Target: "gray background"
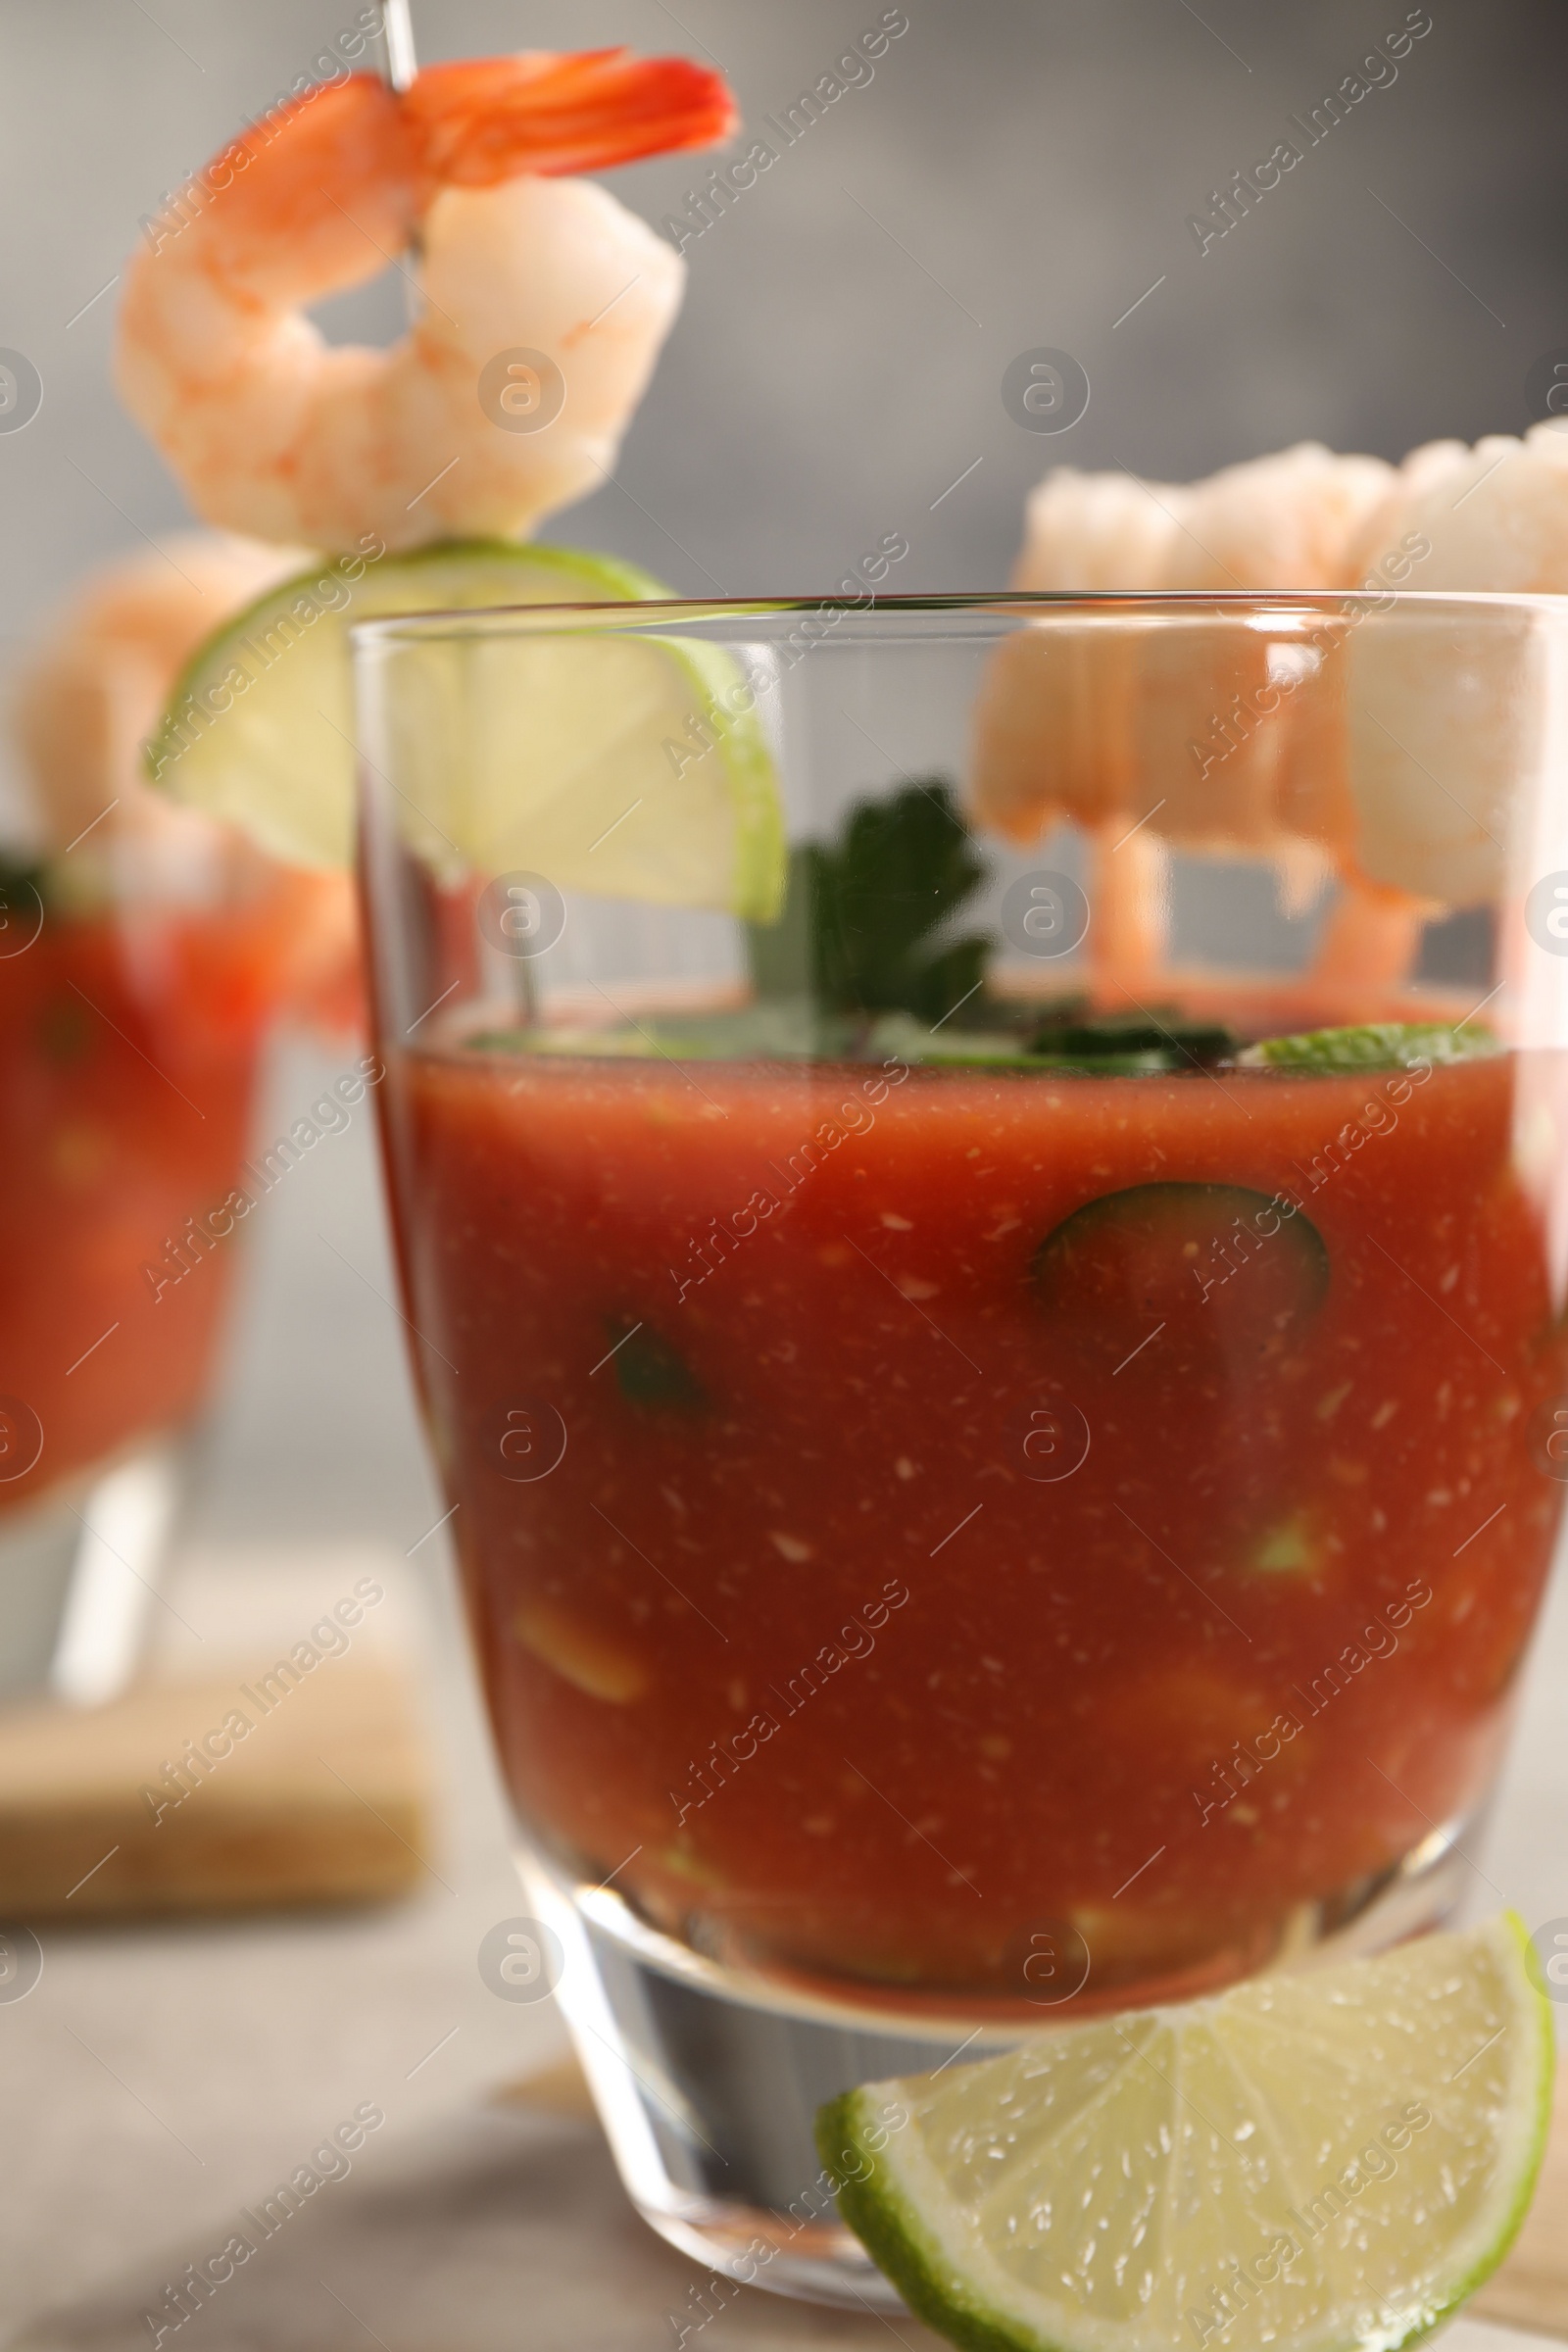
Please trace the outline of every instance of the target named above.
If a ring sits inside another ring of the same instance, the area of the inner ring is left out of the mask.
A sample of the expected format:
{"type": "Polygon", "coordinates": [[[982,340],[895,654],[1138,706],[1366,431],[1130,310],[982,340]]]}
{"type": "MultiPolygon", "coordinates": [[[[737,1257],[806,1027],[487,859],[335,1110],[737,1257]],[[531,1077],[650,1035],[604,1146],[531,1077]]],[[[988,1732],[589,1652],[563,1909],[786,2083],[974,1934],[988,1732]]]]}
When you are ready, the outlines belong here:
{"type": "MultiPolygon", "coordinates": [[[[1530,365],[1568,334],[1560,257],[1568,153],[1561,136],[1568,19],[1544,0],[1433,0],[1434,30],[1248,220],[1200,259],[1184,220],[1404,18],[1403,2],[1180,0],[906,0],[910,30],[692,252],[689,299],[612,486],[553,522],[550,534],[634,557],[685,591],[822,590],[887,530],[909,537],[901,587],[998,585],[1012,562],[1023,493],[1054,461],[1183,478],[1305,435],[1394,456],[1426,437],[1522,428],[1530,365]],[[1074,352],[1094,384],[1088,415],[1058,439],[1023,432],[1001,406],[1002,372],[1019,351],[1048,344],[1074,352]]],[[[0,2225],[0,2314],[7,2320],[162,2244],[202,2252],[211,2219],[260,2190],[355,2098],[383,2097],[391,2142],[550,2046],[552,2018],[490,2001],[473,1969],[480,1936],[517,1905],[440,1564],[434,1500],[414,1429],[367,1120],[323,1144],[258,1219],[192,1545],[369,1536],[410,1560],[435,1615],[421,1680],[449,1738],[443,1886],[392,1918],[58,1938],[37,1994],[0,2016],[0,2137],[27,2151],[0,2225]],[[463,2029],[437,2062],[408,2072],[456,2019],[463,2029]]],[[[0,344],[25,350],[44,376],[44,409],[24,432],[0,435],[0,658],[84,564],[180,520],[179,493],[109,391],[110,288],[143,215],[352,22],[359,0],[4,0],[0,21],[0,344]]],[[[426,58],[526,44],[709,48],[730,72],[753,122],[789,104],[881,10],[830,0],[414,0],[426,58]]],[[[1476,1889],[1481,1908],[1513,1898],[1532,1923],[1568,1914],[1560,1837],[1568,1770],[1558,1729],[1568,1623],[1561,1599],[1532,1674],[1526,1727],[1476,1889]]],[[[707,165],[677,158],[616,175],[617,191],[657,223],[707,165]]],[[[347,1057],[285,1060],[261,1123],[268,1138],[291,1122],[347,1057]]],[[[395,332],[402,292],[380,285],[335,307],[336,331],[395,332]]]]}
{"type": "MultiPolygon", "coordinates": [[[[901,586],[996,586],[1011,563],[1023,491],[1055,460],[1182,479],[1303,436],[1394,457],[1425,438],[1522,428],[1531,362],[1568,337],[1560,250],[1568,172],[1559,121],[1568,74],[1568,17],[1549,0],[1432,0],[1432,33],[1236,230],[1201,257],[1184,221],[1231,171],[1260,157],[1405,14],[1405,0],[1202,0],[1200,16],[1182,0],[906,0],[911,29],[690,253],[688,303],[627,446],[616,483],[553,521],[549,534],[625,553],[691,592],[816,591],[888,529],[912,541],[901,586]],[[1024,432],[1003,411],[999,384],[1009,359],[1035,346],[1066,347],[1090,372],[1094,395],[1084,420],[1059,439],[1024,432]],[[1117,328],[1113,323],[1162,273],[1167,282],[1117,328]],[[977,457],[984,463],[932,513],[932,503],[977,457]]],[[[0,21],[0,172],[5,179],[0,340],[30,355],[45,379],[44,410],[24,432],[0,438],[6,563],[0,629],[10,638],[85,561],[177,520],[181,502],[160,460],[117,409],[106,375],[114,292],[66,324],[122,265],[143,214],[352,23],[360,0],[7,0],[0,21]]],[[[881,11],[881,0],[678,0],[679,18],[654,0],[413,0],[423,56],[627,41],[648,50],[709,50],[725,65],[752,122],[791,103],[881,11]]],[[[660,160],[613,176],[616,192],[657,223],[709,165],[692,157],[660,160]]],[[[397,326],[400,294],[383,286],[342,303],[334,325],[371,334],[397,326]]]]}

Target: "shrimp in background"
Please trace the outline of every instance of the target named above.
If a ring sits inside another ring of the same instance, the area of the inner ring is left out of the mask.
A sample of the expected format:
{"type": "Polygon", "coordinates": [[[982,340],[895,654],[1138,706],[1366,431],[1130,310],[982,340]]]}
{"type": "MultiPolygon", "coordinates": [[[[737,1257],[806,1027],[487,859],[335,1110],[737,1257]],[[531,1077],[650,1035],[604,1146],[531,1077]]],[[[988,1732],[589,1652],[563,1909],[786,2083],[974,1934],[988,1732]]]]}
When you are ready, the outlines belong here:
{"type": "MultiPolygon", "coordinates": [[[[1020,841],[1036,838],[1059,815],[1079,824],[1090,840],[1091,956],[1101,980],[1121,988],[1144,984],[1164,959],[1169,922],[1169,846],[1276,853],[1293,893],[1329,870],[1322,827],[1343,816],[1348,801],[1330,770],[1319,776],[1310,810],[1303,773],[1287,789],[1287,725],[1255,725],[1233,750],[1224,732],[1232,711],[1256,710],[1281,652],[1225,627],[1203,633],[1198,620],[1169,632],[1121,629],[1024,632],[999,655],[979,710],[973,799],[983,818],[1020,841]],[[1196,768],[1192,747],[1214,741],[1217,757],[1196,768]]],[[[1147,484],[1130,475],[1054,470],[1030,498],[1014,585],[1031,590],[1163,592],[1316,588],[1335,583],[1348,535],[1386,495],[1395,471],[1380,460],[1339,456],[1308,442],[1190,485],[1147,484]]],[[[1382,956],[1390,912],[1386,894],[1370,911],[1382,956]]],[[[1292,677],[1297,719],[1316,681],[1292,677]]]]}
{"type": "Polygon", "coordinates": [[[1291,591],[1352,586],[1346,569],[1347,549],[1355,531],[1387,493],[1395,477],[1387,462],[1364,456],[1339,456],[1317,443],[1300,443],[1282,453],[1227,467],[1188,490],[1187,534],[1164,584],[1173,588],[1291,591]]]}
{"type": "MultiPolygon", "coordinates": [[[[1023,845],[1037,838],[1058,815],[1079,824],[1088,836],[1091,897],[1097,913],[1089,954],[1098,966],[1131,984],[1158,965],[1168,921],[1167,850],[1157,834],[1136,831],[1137,763],[1130,726],[1134,648],[1124,633],[1025,631],[1008,641],[994,659],[977,708],[973,798],[980,818],[1023,845]]],[[[1127,474],[1091,474],[1061,466],[1048,475],[1027,502],[1024,543],[1013,575],[1014,587],[1045,592],[1153,591],[1164,585],[1189,491],[1174,485],[1148,485],[1127,474]]]]}
{"type": "Polygon", "coordinates": [[[115,830],[190,828],[201,823],[144,783],[140,749],[187,659],[213,628],[309,562],[306,554],[222,536],[189,533],[171,538],[159,548],[102,565],[76,583],[34,641],[24,660],[12,716],[34,789],[36,822],[48,853],[56,855],[114,812],[115,830]]]}
{"type": "Polygon", "coordinates": [[[1078,593],[1117,590],[1154,592],[1169,586],[1173,545],[1192,492],[1185,486],[1147,483],[1128,473],[1088,473],[1064,466],[1050,472],[1026,501],[1024,540],[1013,572],[1012,585],[1022,590],[1078,593]]]}
{"type": "Polygon", "coordinates": [[[31,792],[30,818],[61,902],[89,907],[108,891],[133,905],[144,887],[156,895],[207,897],[216,860],[245,896],[273,903],[270,956],[277,1001],[304,1007],[333,1034],[357,1027],[362,1017],[356,915],[350,876],[281,868],[238,834],[179,806],[146,783],[140,753],[187,660],[216,626],[302,565],[302,552],[207,534],[182,534],[143,554],[103,565],[77,584],[25,655],[10,716],[31,792]]]}
{"type": "MultiPolygon", "coordinates": [[[[1023,638],[1004,649],[981,703],[972,792],[978,813],[1021,842],[1064,814],[1090,833],[1097,888],[1106,906],[1102,974],[1121,980],[1159,961],[1168,880],[1147,849],[1135,868],[1114,849],[1131,825],[1198,851],[1271,854],[1293,898],[1337,871],[1340,896],[1327,920],[1316,971],[1357,985],[1399,984],[1437,906],[1482,903],[1500,887],[1493,808],[1517,746],[1499,719],[1518,702],[1517,648],[1501,629],[1460,665],[1430,630],[1356,632],[1351,615],[1319,628],[1289,680],[1275,674],[1290,652],[1219,627],[1205,650],[1198,614],[1182,631],[1110,632],[1059,646],[1054,663],[1023,638]],[[1264,724],[1247,716],[1273,704],[1279,714],[1264,724]]],[[[1544,424],[1521,442],[1439,443],[1415,452],[1400,467],[1305,444],[1183,486],[1058,469],[1031,497],[1015,584],[1063,590],[1348,592],[1407,585],[1434,590],[1568,589],[1568,435],[1544,424]]]]}
{"type": "Polygon", "coordinates": [[[1147,483],[1129,473],[1086,474],[1064,466],[1052,472],[1027,501],[1025,534],[1012,584],[1027,589],[1163,591],[1312,590],[1351,585],[1346,573],[1348,544],[1396,484],[1396,470],[1381,459],[1339,456],[1310,441],[1269,457],[1235,465],[1195,485],[1147,483]]]}
{"type": "MultiPolygon", "coordinates": [[[[1506,888],[1506,815],[1514,779],[1534,756],[1531,737],[1540,704],[1539,645],[1528,625],[1502,612],[1458,648],[1437,622],[1403,635],[1370,633],[1348,649],[1349,754],[1358,808],[1361,863],[1373,877],[1453,903],[1496,902],[1506,888]]],[[[1353,577],[1391,578],[1425,591],[1560,595],[1568,591],[1568,429],[1544,421],[1523,437],[1488,436],[1471,448],[1454,440],[1428,444],[1410,453],[1352,540],[1348,561],[1353,577]]]]}
{"type": "Polygon", "coordinates": [[[1486,437],[1472,448],[1454,440],[1428,444],[1411,453],[1392,477],[1384,496],[1351,536],[1347,566],[1357,580],[1383,570],[1410,537],[1425,542],[1429,551],[1419,561],[1421,590],[1568,593],[1568,424],[1549,421],[1532,427],[1523,439],[1500,435],[1486,437]]]}
{"type": "Polygon", "coordinates": [[[644,60],[616,50],[578,55],[532,54],[429,67],[401,94],[368,74],[317,89],[228,146],[201,177],[213,200],[128,265],[119,322],[117,379],[127,408],[158,444],[206,520],[261,538],[343,550],[373,529],[392,551],[454,535],[517,536],[605,478],[679,305],[685,273],[681,257],[603,189],[567,175],[726,137],[736,114],[721,76],[679,59],[644,60]],[[371,278],[417,238],[422,305],[414,326],[391,349],[331,348],[305,314],[310,305],[371,278]],[[503,429],[480,403],[480,377],[493,361],[524,351],[542,355],[559,371],[562,406],[534,430],[503,429]]]}

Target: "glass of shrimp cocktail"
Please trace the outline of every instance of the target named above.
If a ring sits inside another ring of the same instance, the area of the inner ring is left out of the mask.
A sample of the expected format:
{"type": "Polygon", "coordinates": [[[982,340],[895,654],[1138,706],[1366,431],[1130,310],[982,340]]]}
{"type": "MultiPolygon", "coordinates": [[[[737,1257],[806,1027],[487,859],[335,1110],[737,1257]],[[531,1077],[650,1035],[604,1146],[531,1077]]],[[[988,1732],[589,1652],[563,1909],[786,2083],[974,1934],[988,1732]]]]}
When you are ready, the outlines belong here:
{"type": "Polygon", "coordinates": [[[357,1027],[352,903],[338,876],[291,873],[226,828],[166,804],[140,780],[138,748],[182,659],[220,612],[278,570],[269,552],[195,534],[92,574],[28,653],[13,716],[31,802],[0,848],[0,1698],[107,1699],[132,1673],[181,1491],[181,1466],[213,1388],[239,1232],[263,1186],[245,1165],[263,1055],[280,1021],[308,1010],[335,1026],[357,1027]]]}
{"type": "Polygon", "coordinates": [[[847,2302],[890,2292],[835,2218],[809,2120],[839,2087],[1431,1927],[1463,1890],[1462,1847],[1492,1786],[1568,1478],[1563,980],[1568,977],[1568,625],[1548,600],[1378,597],[876,599],[854,583],[825,605],[670,605],[382,620],[358,631],[366,890],[384,1082],[380,1105],[413,1347],[529,1889],[513,1975],[559,1987],[631,2194],[656,2229],[738,2278],[847,2302]]]}

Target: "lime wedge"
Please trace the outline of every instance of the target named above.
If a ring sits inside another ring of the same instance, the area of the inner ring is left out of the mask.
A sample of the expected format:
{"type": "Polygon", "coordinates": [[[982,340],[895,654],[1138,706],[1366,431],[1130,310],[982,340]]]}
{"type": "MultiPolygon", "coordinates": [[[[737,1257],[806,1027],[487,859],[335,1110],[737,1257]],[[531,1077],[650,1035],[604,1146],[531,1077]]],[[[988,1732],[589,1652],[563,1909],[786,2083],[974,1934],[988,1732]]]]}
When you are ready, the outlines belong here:
{"type": "Polygon", "coordinates": [[[1244,1066],[1266,1066],[1304,1071],[1333,1071],[1409,1067],[1423,1061],[1435,1064],[1494,1054],[1499,1050],[1495,1036],[1484,1025],[1395,1024],[1389,1023],[1314,1031],[1263,1040],[1246,1049],[1236,1058],[1244,1066]]]}
{"type": "Polygon", "coordinates": [[[595,633],[590,622],[581,634],[421,633],[397,644],[395,691],[365,716],[365,751],[395,788],[398,822],[408,845],[436,872],[466,865],[492,875],[532,872],[558,887],[678,906],[715,908],[765,924],[777,918],[788,875],[780,790],[752,686],[731,655],[694,635],[595,633]]]}
{"type": "Polygon", "coordinates": [[[859,2088],[821,2110],[817,2138],[844,2215],[912,2308],[945,2336],[982,2352],[1166,2352],[1215,2341],[1224,2352],[1287,2345],[1297,2352],[1391,2352],[1426,2333],[1495,2268],[1525,2215],[1544,2145],[1555,2058],[1550,2013],[1522,1926],[1509,1916],[1461,1935],[1434,1935],[1368,1961],[1250,1982],[1218,1998],[1061,2030],[998,2059],[859,2088]]]}
{"type": "MultiPolygon", "coordinates": [[[[783,889],[785,849],[776,777],[745,679],[729,656],[701,640],[516,639],[497,634],[478,644],[432,639],[415,658],[427,670],[397,698],[404,712],[392,759],[410,839],[438,864],[457,862],[491,874],[531,869],[563,888],[723,909],[765,921],[775,916],[783,889]]],[[[647,573],[611,559],[551,546],[455,541],[373,562],[341,559],[285,582],[221,626],[192,657],[145,752],[149,774],[178,799],[240,825],[273,854],[293,863],[341,868],[353,858],[356,733],[346,634],[351,623],[399,613],[530,604],[635,602],[670,593],[647,573]]]]}

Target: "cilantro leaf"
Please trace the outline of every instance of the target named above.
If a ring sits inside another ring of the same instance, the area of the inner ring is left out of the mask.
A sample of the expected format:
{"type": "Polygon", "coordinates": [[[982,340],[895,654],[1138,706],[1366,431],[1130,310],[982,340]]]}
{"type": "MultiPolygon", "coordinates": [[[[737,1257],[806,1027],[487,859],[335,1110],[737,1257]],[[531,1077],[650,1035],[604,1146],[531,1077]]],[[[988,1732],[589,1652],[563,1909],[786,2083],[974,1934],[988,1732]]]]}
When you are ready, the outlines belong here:
{"type": "Polygon", "coordinates": [[[837,843],[800,845],[791,854],[788,894],[779,925],[770,930],[751,929],[754,975],[760,995],[808,992],[821,1010],[852,1013],[908,1012],[929,1026],[943,1020],[980,986],[993,946],[986,936],[974,934],[937,944],[932,936],[981,886],[987,874],[947,783],[935,778],[911,784],[887,800],[858,802],[850,810],[837,843]]]}

